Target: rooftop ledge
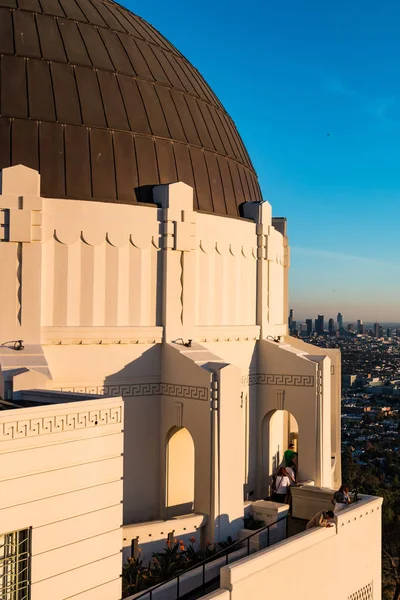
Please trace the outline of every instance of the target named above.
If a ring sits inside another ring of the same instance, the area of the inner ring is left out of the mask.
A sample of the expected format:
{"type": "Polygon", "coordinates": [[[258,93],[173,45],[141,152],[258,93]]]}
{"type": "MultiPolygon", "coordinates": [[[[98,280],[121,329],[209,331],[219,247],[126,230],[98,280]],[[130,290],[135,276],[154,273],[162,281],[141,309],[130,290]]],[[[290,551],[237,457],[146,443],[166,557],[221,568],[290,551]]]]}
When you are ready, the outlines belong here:
{"type": "MultiPolygon", "coordinates": [[[[275,564],[293,557],[298,557],[300,553],[316,545],[321,544],[327,540],[336,536],[344,535],[344,531],[348,532],[348,528],[355,527],[354,535],[358,536],[357,522],[362,518],[366,528],[370,528],[368,521],[372,521],[381,510],[383,499],[379,497],[360,495],[357,503],[352,504],[347,508],[337,514],[335,520],[335,526],[330,528],[315,528],[305,531],[249,556],[239,560],[231,565],[224,566],[221,570],[221,588],[232,589],[232,585],[270,567],[275,564]]],[[[316,498],[323,495],[332,497],[334,491],[327,488],[313,488],[316,498]]],[[[313,486],[305,486],[297,489],[305,491],[308,495],[312,493],[311,489],[305,489],[313,486]]],[[[346,540],[343,540],[342,544],[346,544],[346,540]]],[[[318,508],[314,513],[318,512],[318,508]]]]}

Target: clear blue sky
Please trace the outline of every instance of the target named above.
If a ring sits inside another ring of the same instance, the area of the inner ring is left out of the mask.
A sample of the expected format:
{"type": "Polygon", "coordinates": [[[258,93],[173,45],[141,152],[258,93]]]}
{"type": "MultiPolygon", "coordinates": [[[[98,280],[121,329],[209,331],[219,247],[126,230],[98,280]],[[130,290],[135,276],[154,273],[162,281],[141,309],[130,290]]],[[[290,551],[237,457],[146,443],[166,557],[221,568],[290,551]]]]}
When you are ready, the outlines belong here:
{"type": "Polygon", "coordinates": [[[400,3],[396,0],[339,0],[329,3],[318,0],[255,1],[204,0],[200,2],[147,0],[126,3],[130,9],[153,24],[196,66],[217,94],[236,123],[248,149],[258,174],[264,197],[272,203],[274,215],[287,217],[292,255],[290,304],[300,319],[321,312],[328,318],[341,310],[346,321],[361,318],[365,320],[400,321],[400,163],[400,39],[398,33],[400,3]]]}

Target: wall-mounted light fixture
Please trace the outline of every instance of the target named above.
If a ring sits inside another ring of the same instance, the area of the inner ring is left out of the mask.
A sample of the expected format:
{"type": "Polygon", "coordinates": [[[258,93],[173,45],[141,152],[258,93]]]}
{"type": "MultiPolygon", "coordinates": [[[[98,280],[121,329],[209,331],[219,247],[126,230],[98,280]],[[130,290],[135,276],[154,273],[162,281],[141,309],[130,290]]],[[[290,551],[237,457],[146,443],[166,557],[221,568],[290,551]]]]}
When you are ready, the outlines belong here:
{"type": "Polygon", "coordinates": [[[266,336],[266,339],[269,339],[275,342],[276,343],[280,343],[280,338],[275,338],[271,335],[266,336]]]}
{"type": "Polygon", "coordinates": [[[191,347],[192,345],[192,339],[188,339],[188,341],[186,342],[184,342],[183,338],[179,338],[175,340],[172,342],[177,344],[179,343],[184,346],[187,347],[191,347]]]}
{"type": "Polygon", "coordinates": [[[24,349],[23,340],[10,340],[12,341],[8,341],[1,344],[1,346],[18,351],[22,350],[24,349]]]}

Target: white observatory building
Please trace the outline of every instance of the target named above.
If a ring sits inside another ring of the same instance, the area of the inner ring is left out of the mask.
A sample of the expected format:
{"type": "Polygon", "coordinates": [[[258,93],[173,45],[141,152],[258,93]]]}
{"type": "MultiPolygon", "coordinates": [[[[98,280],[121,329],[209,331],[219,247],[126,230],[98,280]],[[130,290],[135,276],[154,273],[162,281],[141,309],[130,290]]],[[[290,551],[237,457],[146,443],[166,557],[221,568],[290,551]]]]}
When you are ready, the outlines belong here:
{"type": "MultiPolygon", "coordinates": [[[[253,165],[231,118],[197,70],[153,27],[112,0],[2,0],[0,10],[0,259],[2,278],[0,293],[0,494],[0,597],[6,600],[120,600],[122,565],[141,548],[144,559],[164,547],[168,535],[186,541],[194,534],[197,547],[247,536],[242,517],[251,513],[272,526],[267,545],[255,538],[222,562],[209,563],[207,571],[217,583],[203,598],[223,600],[271,599],[380,600],[381,499],[363,496],[336,515],[333,527],[294,531],[290,527],[305,523],[319,510],[330,509],[333,491],[341,485],[340,353],[308,345],[287,335],[289,250],[285,218],[272,218],[271,205],[263,201],[253,165]],[[293,487],[290,526],[273,525],[279,518],[287,522],[288,505],[269,501],[271,481],[290,442],[298,453],[298,487],[293,487]]],[[[153,591],[152,600],[181,599],[173,581],[153,591]]],[[[196,571],[181,582],[186,595],[200,587],[196,571]]]]}

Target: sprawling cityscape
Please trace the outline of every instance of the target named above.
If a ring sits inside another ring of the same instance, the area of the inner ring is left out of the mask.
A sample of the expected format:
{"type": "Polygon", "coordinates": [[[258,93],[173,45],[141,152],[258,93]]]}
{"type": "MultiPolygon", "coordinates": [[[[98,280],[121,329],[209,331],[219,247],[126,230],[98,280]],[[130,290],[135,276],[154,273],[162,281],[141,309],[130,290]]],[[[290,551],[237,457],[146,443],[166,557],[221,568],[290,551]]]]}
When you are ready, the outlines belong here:
{"type": "Polygon", "coordinates": [[[355,323],[346,323],[342,314],[338,313],[336,319],[330,317],[326,323],[324,315],[318,315],[315,320],[310,318],[302,322],[295,321],[294,309],[290,309],[288,326],[291,334],[319,347],[340,349],[342,362],[342,444],[343,480],[348,482],[352,488],[384,497],[383,514],[384,535],[383,550],[383,599],[400,598],[400,565],[398,559],[400,541],[399,528],[400,502],[400,426],[399,422],[400,400],[400,327],[389,327],[374,323],[365,323],[360,319],[355,323]]]}

